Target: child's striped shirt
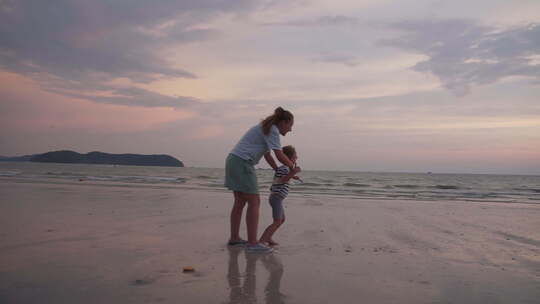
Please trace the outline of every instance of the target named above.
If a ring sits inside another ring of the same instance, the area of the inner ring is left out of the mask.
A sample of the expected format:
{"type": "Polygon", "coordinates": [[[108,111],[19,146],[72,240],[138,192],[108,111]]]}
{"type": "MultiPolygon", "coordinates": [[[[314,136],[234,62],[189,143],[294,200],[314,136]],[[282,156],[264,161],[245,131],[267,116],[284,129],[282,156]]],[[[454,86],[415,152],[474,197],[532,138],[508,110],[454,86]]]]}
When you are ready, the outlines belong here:
{"type": "Polygon", "coordinates": [[[272,185],[270,189],[273,194],[277,194],[284,198],[288,195],[289,189],[289,184],[287,183],[281,183],[277,181],[280,178],[288,175],[290,171],[289,167],[288,167],[284,165],[279,167],[278,167],[274,175],[274,180],[272,185]]]}

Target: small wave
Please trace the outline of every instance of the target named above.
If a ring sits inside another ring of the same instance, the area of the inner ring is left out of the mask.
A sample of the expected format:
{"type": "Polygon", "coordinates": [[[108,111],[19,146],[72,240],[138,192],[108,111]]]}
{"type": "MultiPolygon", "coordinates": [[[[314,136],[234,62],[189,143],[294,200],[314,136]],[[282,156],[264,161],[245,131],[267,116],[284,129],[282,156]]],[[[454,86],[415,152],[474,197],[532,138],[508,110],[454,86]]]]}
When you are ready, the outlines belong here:
{"type": "Polygon", "coordinates": [[[148,176],[80,176],[77,177],[85,180],[96,181],[112,181],[116,182],[139,183],[145,183],[158,184],[165,183],[163,184],[172,183],[186,183],[188,179],[181,177],[170,177],[148,176]]]}
{"type": "Polygon", "coordinates": [[[461,189],[460,187],[452,185],[437,185],[433,187],[433,188],[445,190],[456,190],[461,189]]]}
{"type": "Polygon", "coordinates": [[[326,183],[317,183],[309,182],[306,182],[302,183],[303,186],[314,187],[332,186],[334,186],[334,184],[326,183]]]}
{"type": "Polygon", "coordinates": [[[540,193],[540,189],[530,188],[515,188],[511,190],[522,191],[526,191],[536,193],[540,193]]]}
{"type": "Polygon", "coordinates": [[[199,184],[200,186],[204,186],[212,188],[225,188],[224,184],[220,183],[212,183],[208,184],[199,184]]]}
{"type": "Polygon", "coordinates": [[[344,183],[343,186],[348,187],[369,187],[372,185],[367,184],[355,183],[344,183]]]}
{"type": "Polygon", "coordinates": [[[314,191],[332,191],[336,189],[324,188],[318,188],[314,189],[313,187],[304,187],[305,183],[294,187],[294,191],[305,191],[309,192],[314,191]]]}
{"type": "Polygon", "coordinates": [[[149,176],[143,176],[145,177],[140,177],[135,180],[143,182],[160,183],[184,183],[188,180],[187,178],[179,177],[169,177],[149,176]]]}
{"type": "Polygon", "coordinates": [[[405,184],[400,184],[396,185],[391,185],[394,187],[398,188],[402,188],[413,189],[420,188],[420,186],[419,185],[405,184]]]}
{"type": "Polygon", "coordinates": [[[82,177],[82,176],[79,178],[94,181],[110,181],[111,179],[111,177],[109,176],[88,176],[82,177]]]}
{"type": "Polygon", "coordinates": [[[486,192],[488,193],[478,192],[468,192],[464,193],[459,193],[457,194],[467,198],[496,198],[500,196],[500,194],[498,193],[486,192]]]}
{"type": "Polygon", "coordinates": [[[22,172],[16,171],[2,171],[1,173],[0,171],[0,176],[14,176],[19,174],[22,172]]]}
{"type": "Polygon", "coordinates": [[[320,181],[324,183],[330,183],[334,181],[330,179],[314,178],[316,180],[320,181]]]}
{"type": "Polygon", "coordinates": [[[379,182],[386,182],[390,180],[388,179],[373,178],[371,179],[370,180],[370,181],[379,182]]]}
{"type": "Polygon", "coordinates": [[[64,176],[68,177],[69,176],[73,177],[74,176],[80,176],[80,174],[78,174],[70,172],[52,172],[48,171],[50,172],[46,172],[46,175],[53,176],[60,176],[60,177],[64,176]]]}
{"type": "Polygon", "coordinates": [[[195,177],[198,179],[213,179],[213,177],[211,176],[204,175],[200,175],[195,177]]]}

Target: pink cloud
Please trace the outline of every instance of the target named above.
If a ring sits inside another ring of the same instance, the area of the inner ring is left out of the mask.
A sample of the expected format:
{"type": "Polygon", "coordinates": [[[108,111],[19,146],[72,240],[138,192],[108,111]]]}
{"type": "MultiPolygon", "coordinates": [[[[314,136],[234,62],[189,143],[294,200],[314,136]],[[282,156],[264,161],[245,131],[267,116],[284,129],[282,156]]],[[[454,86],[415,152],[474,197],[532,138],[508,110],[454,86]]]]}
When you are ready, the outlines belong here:
{"type": "Polygon", "coordinates": [[[70,98],[41,90],[31,79],[14,74],[0,72],[0,92],[2,107],[2,128],[19,132],[30,132],[46,130],[50,128],[61,129],[84,129],[96,132],[113,133],[127,133],[147,130],[155,128],[164,123],[179,120],[188,119],[194,116],[194,113],[170,108],[151,108],[104,104],[99,104],[80,99],[70,98]]]}

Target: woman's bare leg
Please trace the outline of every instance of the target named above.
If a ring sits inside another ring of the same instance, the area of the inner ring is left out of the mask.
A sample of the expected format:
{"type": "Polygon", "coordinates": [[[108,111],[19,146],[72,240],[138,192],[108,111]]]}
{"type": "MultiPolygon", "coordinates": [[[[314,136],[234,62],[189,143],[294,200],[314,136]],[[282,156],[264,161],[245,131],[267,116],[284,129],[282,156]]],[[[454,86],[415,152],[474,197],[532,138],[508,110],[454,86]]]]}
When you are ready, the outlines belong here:
{"type": "Polygon", "coordinates": [[[234,204],[230,216],[230,241],[237,241],[241,239],[239,235],[240,225],[244,207],[247,202],[247,198],[240,192],[234,190],[234,204]]]}
{"type": "Polygon", "coordinates": [[[250,194],[242,193],[247,198],[247,202],[248,206],[247,211],[246,222],[247,226],[248,242],[251,245],[256,245],[258,241],[257,236],[260,202],[260,198],[259,194],[250,194]]]}

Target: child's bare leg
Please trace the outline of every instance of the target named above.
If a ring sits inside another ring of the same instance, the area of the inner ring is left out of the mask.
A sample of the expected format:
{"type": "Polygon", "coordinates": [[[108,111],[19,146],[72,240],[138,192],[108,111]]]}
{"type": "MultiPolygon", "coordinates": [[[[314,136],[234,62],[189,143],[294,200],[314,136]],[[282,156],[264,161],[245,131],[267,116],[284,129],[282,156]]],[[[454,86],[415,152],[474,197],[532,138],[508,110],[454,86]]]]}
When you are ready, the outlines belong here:
{"type": "MultiPolygon", "coordinates": [[[[272,236],[273,236],[273,232],[272,235],[270,235],[269,239],[267,243],[271,246],[276,246],[280,244],[278,243],[277,242],[273,240],[272,236]]],[[[278,220],[279,222],[278,228],[284,223],[285,219],[285,217],[284,217],[280,220],[278,220]]]]}
{"type": "Polygon", "coordinates": [[[270,245],[278,245],[278,243],[273,240],[272,239],[273,234],[275,233],[277,229],[281,226],[284,221],[284,219],[274,219],[274,222],[267,227],[263,233],[259,241],[261,243],[266,243],[270,245]]]}

